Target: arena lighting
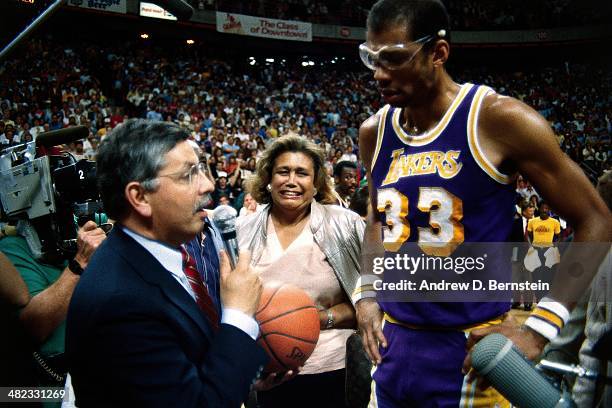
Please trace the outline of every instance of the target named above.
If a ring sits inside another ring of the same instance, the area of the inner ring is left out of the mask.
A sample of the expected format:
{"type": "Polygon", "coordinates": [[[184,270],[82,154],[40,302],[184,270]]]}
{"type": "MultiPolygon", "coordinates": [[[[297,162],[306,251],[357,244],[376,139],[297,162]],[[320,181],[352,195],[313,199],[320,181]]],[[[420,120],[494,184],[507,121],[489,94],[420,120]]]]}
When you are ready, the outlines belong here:
{"type": "Polygon", "coordinates": [[[256,61],[254,60],[252,60],[248,63],[251,65],[255,65],[256,63],[256,61]]]}
{"type": "Polygon", "coordinates": [[[196,42],[192,39],[187,39],[186,42],[188,45],[192,45],[196,42]]]}
{"type": "Polygon", "coordinates": [[[304,61],[300,64],[304,67],[308,66],[308,62],[304,61]]]}
{"type": "Polygon", "coordinates": [[[308,65],[310,66],[314,66],[316,64],[312,61],[308,61],[308,65]]]}
{"type": "Polygon", "coordinates": [[[266,58],[266,59],[265,61],[270,63],[274,63],[275,62],[274,58],[266,58]]]}
{"type": "Polygon", "coordinates": [[[142,33],[141,35],[140,33],[140,38],[143,39],[148,39],[149,37],[150,36],[146,33],[142,33]]]}

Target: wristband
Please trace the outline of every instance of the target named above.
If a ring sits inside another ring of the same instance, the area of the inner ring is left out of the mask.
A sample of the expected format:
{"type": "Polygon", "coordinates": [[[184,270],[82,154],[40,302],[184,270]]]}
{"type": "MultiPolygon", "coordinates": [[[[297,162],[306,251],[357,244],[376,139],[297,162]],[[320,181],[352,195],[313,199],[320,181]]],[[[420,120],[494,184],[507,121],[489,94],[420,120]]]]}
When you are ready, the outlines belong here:
{"type": "Polygon", "coordinates": [[[535,331],[550,341],[556,337],[569,319],[570,314],[567,308],[562,304],[548,297],[544,297],[538,304],[524,323],[524,325],[535,331]]]}
{"type": "Polygon", "coordinates": [[[374,288],[374,282],[380,279],[377,275],[363,275],[358,278],[356,285],[356,289],[352,292],[351,300],[354,306],[359,300],[367,298],[376,298],[376,291],[374,288]]]}

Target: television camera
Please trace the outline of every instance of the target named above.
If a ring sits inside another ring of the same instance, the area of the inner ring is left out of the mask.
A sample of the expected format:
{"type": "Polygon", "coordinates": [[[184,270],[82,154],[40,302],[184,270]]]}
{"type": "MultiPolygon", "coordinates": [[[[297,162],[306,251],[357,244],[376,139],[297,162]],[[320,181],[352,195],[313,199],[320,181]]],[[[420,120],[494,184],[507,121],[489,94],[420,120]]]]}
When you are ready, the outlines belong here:
{"type": "Polygon", "coordinates": [[[94,161],[78,160],[70,153],[53,150],[51,147],[86,138],[89,131],[84,125],[65,129],[41,133],[34,142],[25,143],[6,149],[0,153],[0,217],[2,221],[16,226],[16,233],[25,237],[35,257],[57,260],[59,258],[69,259],[76,253],[76,243],[77,225],[81,227],[88,219],[104,225],[105,230],[110,229],[110,224],[102,224],[106,221],[102,211],[102,205],[96,183],[96,165],[94,161]]]}

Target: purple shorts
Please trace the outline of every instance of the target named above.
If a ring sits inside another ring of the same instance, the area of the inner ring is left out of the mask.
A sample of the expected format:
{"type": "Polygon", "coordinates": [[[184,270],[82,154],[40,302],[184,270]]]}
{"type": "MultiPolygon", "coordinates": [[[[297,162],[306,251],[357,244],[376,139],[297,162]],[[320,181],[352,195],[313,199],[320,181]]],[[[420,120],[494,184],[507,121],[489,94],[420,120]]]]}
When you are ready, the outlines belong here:
{"type": "Polygon", "coordinates": [[[479,392],[476,388],[476,382],[467,382],[461,371],[466,352],[467,334],[463,331],[450,331],[413,329],[385,321],[383,331],[389,347],[380,349],[382,361],[375,369],[373,375],[373,386],[370,407],[381,407],[385,408],[408,407],[510,407],[509,403],[492,388],[479,392]]]}

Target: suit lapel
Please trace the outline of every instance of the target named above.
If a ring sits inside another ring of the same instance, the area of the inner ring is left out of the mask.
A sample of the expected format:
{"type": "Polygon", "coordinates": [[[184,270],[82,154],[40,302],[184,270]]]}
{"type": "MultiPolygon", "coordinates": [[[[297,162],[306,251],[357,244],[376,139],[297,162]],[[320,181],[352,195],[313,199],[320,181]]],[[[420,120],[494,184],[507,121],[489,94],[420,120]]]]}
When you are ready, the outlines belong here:
{"type": "Polygon", "coordinates": [[[113,229],[107,242],[114,247],[115,252],[124,258],[132,267],[143,280],[149,284],[157,286],[174,305],[193,320],[210,341],[213,335],[212,328],[207,319],[202,313],[194,300],[178,282],[172,277],[171,273],[162,266],[147,250],[122,231],[122,226],[118,225],[113,229]]]}

